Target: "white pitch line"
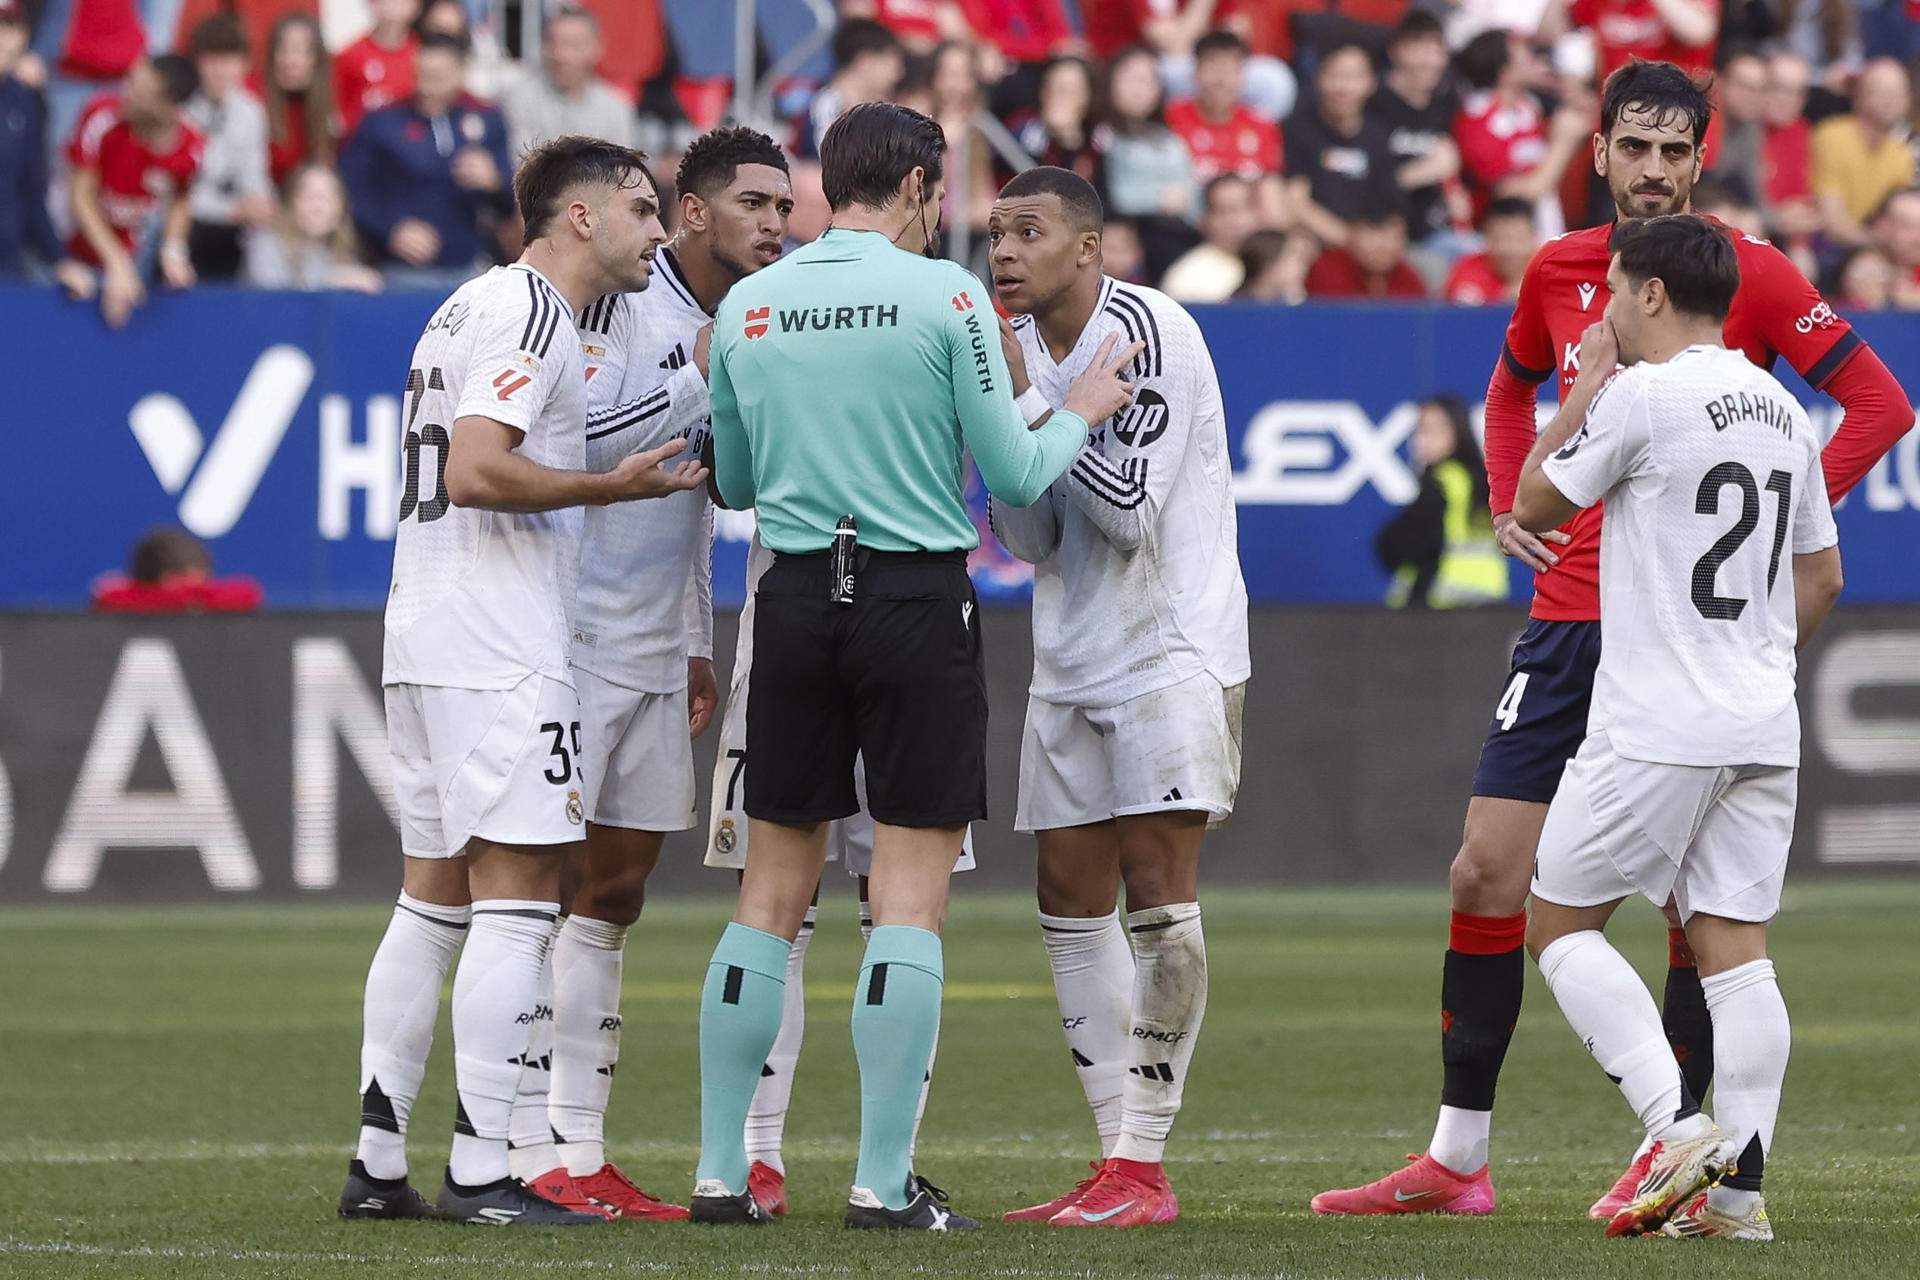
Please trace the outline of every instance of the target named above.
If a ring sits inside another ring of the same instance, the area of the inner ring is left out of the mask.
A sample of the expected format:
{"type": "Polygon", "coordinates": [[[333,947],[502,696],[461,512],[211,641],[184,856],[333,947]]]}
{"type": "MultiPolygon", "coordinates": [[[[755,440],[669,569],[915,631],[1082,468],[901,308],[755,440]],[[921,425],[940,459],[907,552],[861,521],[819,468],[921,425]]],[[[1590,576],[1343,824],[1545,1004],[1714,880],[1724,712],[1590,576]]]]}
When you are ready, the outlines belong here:
{"type": "MultiPolygon", "coordinates": [[[[121,1260],[212,1261],[274,1265],[338,1264],[390,1268],[401,1261],[409,1265],[500,1271],[560,1271],[650,1275],[684,1273],[688,1264],[629,1259],[617,1262],[588,1259],[524,1259],[452,1254],[421,1254],[376,1255],[344,1251],[294,1251],[242,1248],[231,1249],[152,1246],[100,1246],[67,1241],[37,1241],[0,1237],[0,1256],[74,1257],[121,1260]]],[[[983,1267],[968,1261],[965,1274],[1007,1280],[1082,1280],[1096,1273],[1088,1269],[1046,1270],[1023,1267],[983,1267]]],[[[843,1264],[741,1263],[730,1269],[733,1274],[792,1276],[863,1274],[843,1264]]],[[[1311,1280],[1307,1273],[1288,1271],[1214,1273],[1179,1271],[1179,1280],[1311,1280]]],[[[907,1269],[906,1274],[940,1274],[935,1268],[922,1263],[907,1269]]],[[[1424,1273],[1410,1276],[1402,1273],[1390,1280],[1425,1280],[1424,1273]]],[[[710,1262],[701,1265],[708,1274],[723,1273],[710,1262]]]]}

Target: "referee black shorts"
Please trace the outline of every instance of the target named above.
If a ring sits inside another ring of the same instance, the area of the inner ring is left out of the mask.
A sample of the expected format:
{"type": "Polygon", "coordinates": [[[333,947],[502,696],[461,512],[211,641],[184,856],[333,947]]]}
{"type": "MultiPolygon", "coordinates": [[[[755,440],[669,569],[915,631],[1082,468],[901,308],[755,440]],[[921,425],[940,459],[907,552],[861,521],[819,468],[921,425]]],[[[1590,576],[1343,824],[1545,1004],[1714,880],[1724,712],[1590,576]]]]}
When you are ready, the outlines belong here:
{"type": "Polygon", "coordinates": [[[949,827],[985,818],[985,735],[988,716],[979,618],[965,553],[890,553],[861,550],[856,565],[855,601],[846,607],[829,600],[829,555],[778,555],[757,586],[747,713],[746,812],[750,817],[794,826],[843,818],[858,812],[852,771],[857,752],[864,759],[869,814],[879,822],[906,827],[949,827]]]}

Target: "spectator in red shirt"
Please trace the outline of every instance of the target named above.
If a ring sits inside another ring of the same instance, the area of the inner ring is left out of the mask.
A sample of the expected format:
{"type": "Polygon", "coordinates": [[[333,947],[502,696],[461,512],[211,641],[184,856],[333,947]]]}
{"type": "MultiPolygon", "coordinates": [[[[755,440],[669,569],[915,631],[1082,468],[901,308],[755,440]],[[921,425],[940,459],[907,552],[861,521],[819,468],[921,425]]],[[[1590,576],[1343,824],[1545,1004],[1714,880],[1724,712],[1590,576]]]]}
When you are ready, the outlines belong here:
{"type": "Polygon", "coordinates": [[[1536,226],[1546,239],[1561,233],[1566,225],[1556,194],[1563,172],[1591,136],[1589,113],[1574,106],[1561,107],[1549,123],[1525,83],[1525,65],[1517,55],[1513,39],[1503,31],[1487,31],[1472,39],[1456,58],[1456,69],[1469,91],[1453,130],[1477,216],[1483,214],[1493,199],[1513,195],[1536,206],[1536,226]]]}
{"type": "Polygon", "coordinates": [[[1457,261],[1446,283],[1444,293],[1446,300],[1459,305],[1490,305],[1517,299],[1520,282],[1539,241],[1532,203],[1517,197],[1502,197],[1490,203],[1480,225],[1486,248],[1457,261]]]}
{"type": "Polygon", "coordinates": [[[1612,73],[1634,58],[1670,62],[1694,73],[1711,70],[1720,23],[1720,0],[1554,0],[1541,24],[1541,34],[1549,39],[1566,30],[1569,25],[1593,31],[1598,50],[1596,83],[1603,84],[1612,73]]]}
{"type": "MultiPolygon", "coordinates": [[[[1173,98],[1187,97],[1194,92],[1194,55],[1201,38],[1212,30],[1228,30],[1251,48],[1255,30],[1242,0],[1091,0],[1082,0],[1088,42],[1099,57],[1108,58],[1133,45],[1145,46],[1158,56],[1161,74],[1173,98]]],[[[1291,67],[1279,58],[1263,52],[1248,59],[1243,92],[1250,106],[1272,120],[1284,119],[1293,111],[1298,87],[1291,67]]]]}
{"type": "Polygon", "coordinates": [[[100,97],[84,111],[66,154],[71,167],[70,200],[76,232],[68,247],[69,258],[56,267],[57,278],[77,301],[100,293],[104,318],[111,327],[120,327],[145,299],[145,288],[137,261],[142,240],[157,219],[160,225],[158,257],[164,282],[179,289],[195,283],[187,242],[191,217],[187,194],[200,164],[202,138],[184,119],[182,108],[198,86],[193,62],[173,54],[137,62],[126,76],[120,97],[100,97]]]}
{"type": "Polygon", "coordinates": [[[1192,157],[1196,178],[1203,183],[1223,173],[1233,173],[1255,184],[1261,221],[1264,226],[1281,227],[1289,220],[1281,178],[1282,143],[1278,127],[1241,101],[1248,49],[1235,34],[1223,30],[1211,32],[1196,44],[1194,59],[1195,97],[1171,102],[1165,112],[1167,125],[1184,141],[1192,157]]]}
{"type": "Polygon", "coordinates": [[[304,13],[289,13],[273,26],[268,41],[264,73],[253,81],[255,91],[266,106],[268,118],[269,172],[274,185],[281,185],[293,170],[306,163],[333,164],[338,148],[338,122],[334,110],[329,59],[317,21],[304,13]]]}
{"type": "Polygon", "coordinates": [[[211,557],[204,545],[183,529],[161,528],[149,532],[133,547],[127,575],[109,574],[96,581],[92,590],[93,606],[99,612],[147,614],[208,613],[251,613],[262,604],[263,590],[258,582],[245,576],[214,578],[211,557]]]}
{"type": "Polygon", "coordinates": [[[1324,250],[1307,273],[1305,290],[1312,299],[1423,299],[1428,296],[1424,281],[1405,259],[1408,245],[1406,214],[1397,204],[1383,204],[1362,210],[1350,221],[1347,243],[1324,250]]]}
{"type": "Polygon", "coordinates": [[[351,134],[367,112],[407,100],[413,94],[415,57],[418,41],[412,27],[420,6],[420,0],[370,0],[374,26],[371,31],[342,50],[332,62],[333,94],[340,115],[343,137],[351,134]]]}

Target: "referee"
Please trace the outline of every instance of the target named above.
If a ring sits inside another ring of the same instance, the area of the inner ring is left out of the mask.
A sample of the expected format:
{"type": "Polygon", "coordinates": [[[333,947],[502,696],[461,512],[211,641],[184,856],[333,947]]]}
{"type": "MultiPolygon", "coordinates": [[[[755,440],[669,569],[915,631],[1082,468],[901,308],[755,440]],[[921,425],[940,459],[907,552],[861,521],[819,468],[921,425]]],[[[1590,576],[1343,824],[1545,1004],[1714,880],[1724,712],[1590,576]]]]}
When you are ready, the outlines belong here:
{"type": "Polygon", "coordinates": [[[909,1169],[915,1115],[939,1023],[948,881],[968,822],[985,817],[984,746],[987,715],[979,625],[965,555],[979,540],[961,493],[968,451],[993,495],[1021,507],[1040,499],[1085,443],[1090,426],[1126,406],[1132,391],[1116,374],[1139,350],[1100,350],[1056,413],[1015,405],[990,296],[960,265],[927,256],[938,229],[944,138],[937,122],[897,104],[857,105],[825,133],[821,177],[834,218],[823,237],[734,286],[716,313],[710,373],[717,488],[730,508],[756,507],[760,537],[777,555],[758,587],[747,731],[746,797],[751,849],[737,910],[714,952],[701,999],[702,1149],[691,1209],[694,1222],[735,1223],[766,1220],[750,1196],[742,1129],[751,1097],[780,1025],[788,954],[820,879],[827,822],[855,814],[854,758],[863,755],[875,835],[870,876],[873,928],[856,990],[852,1023],[863,1098],[859,1154],[846,1225],[948,1231],[978,1225],[945,1209],[909,1169]]]}

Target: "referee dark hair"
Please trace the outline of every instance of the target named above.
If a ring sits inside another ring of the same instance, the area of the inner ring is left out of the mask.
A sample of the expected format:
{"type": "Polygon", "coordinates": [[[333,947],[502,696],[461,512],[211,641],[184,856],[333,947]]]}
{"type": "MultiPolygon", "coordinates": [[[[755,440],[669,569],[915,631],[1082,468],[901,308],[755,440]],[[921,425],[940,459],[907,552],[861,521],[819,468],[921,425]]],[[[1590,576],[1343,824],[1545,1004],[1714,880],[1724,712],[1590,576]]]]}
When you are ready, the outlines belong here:
{"type": "Polygon", "coordinates": [[[788,952],[819,882],[827,823],[857,813],[853,763],[863,758],[875,834],[869,885],[874,927],[856,991],[852,1028],[862,1081],[862,1133],[848,1226],[948,1230],[973,1224],[941,1207],[910,1175],[911,1138],[939,1018],[947,884],[968,822],[985,817],[984,749],[987,712],[977,611],[965,555],[979,540],[962,495],[964,457],[969,451],[990,492],[1019,507],[1040,499],[1085,443],[1089,427],[1127,405],[1132,389],[1116,373],[1139,350],[1102,348],[1057,413],[1015,403],[988,290],[956,263],[927,257],[938,230],[944,139],[938,123],[901,105],[857,105],[829,128],[821,144],[822,180],[834,217],[823,237],[734,286],[716,314],[710,373],[717,490],[731,508],[757,507],[759,534],[776,558],[758,585],[745,773],[750,854],[737,911],[712,957],[701,1008],[702,1150],[692,1208],[696,1221],[759,1221],[748,1187],[742,1126],[759,1073],[779,1029],[788,952]]]}

